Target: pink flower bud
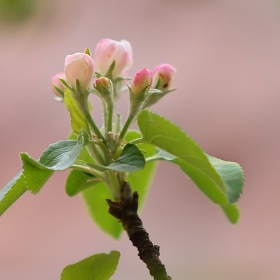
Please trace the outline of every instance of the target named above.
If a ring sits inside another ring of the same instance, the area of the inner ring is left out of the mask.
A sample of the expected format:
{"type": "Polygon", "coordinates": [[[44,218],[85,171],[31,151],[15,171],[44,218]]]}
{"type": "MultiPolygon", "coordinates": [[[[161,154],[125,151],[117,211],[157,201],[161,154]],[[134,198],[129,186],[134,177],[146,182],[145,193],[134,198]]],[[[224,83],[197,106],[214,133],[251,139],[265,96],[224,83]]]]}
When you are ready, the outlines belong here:
{"type": "Polygon", "coordinates": [[[65,87],[62,83],[61,83],[59,79],[66,79],[65,74],[66,73],[60,72],[62,73],[58,73],[52,77],[51,82],[52,90],[55,94],[58,97],[63,98],[64,94],[63,95],[65,87]]]}
{"type": "Polygon", "coordinates": [[[79,80],[80,85],[82,89],[86,90],[89,86],[93,77],[95,69],[95,64],[92,58],[88,55],[84,53],[76,53],[71,55],[67,55],[65,59],[65,73],[67,81],[72,88],[76,90],[76,80],[79,80]]]}
{"type": "Polygon", "coordinates": [[[103,39],[97,44],[94,55],[97,67],[97,71],[103,76],[105,76],[111,65],[115,60],[115,66],[112,72],[113,79],[120,76],[124,70],[126,70],[130,68],[132,64],[132,50],[131,46],[129,42],[125,40],[117,41],[109,39],[103,39]]]}
{"type": "Polygon", "coordinates": [[[95,84],[95,88],[101,95],[108,94],[112,93],[113,91],[113,87],[112,83],[108,78],[104,77],[99,77],[101,78],[96,79],[95,84]]]}
{"type": "Polygon", "coordinates": [[[160,64],[162,65],[158,65],[153,71],[153,81],[152,85],[153,89],[155,86],[156,88],[161,90],[165,90],[169,89],[171,81],[172,81],[174,75],[177,71],[172,65],[168,64],[160,64]]]}
{"type": "Polygon", "coordinates": [[[142,93],[145,93],[147,89],[151,86],[153,77],[153,72],[145,68],[141,69],[143,70],[138,71],[135,75],[130,88],[132,93],[136,96],[138,96],[142,93]]]}

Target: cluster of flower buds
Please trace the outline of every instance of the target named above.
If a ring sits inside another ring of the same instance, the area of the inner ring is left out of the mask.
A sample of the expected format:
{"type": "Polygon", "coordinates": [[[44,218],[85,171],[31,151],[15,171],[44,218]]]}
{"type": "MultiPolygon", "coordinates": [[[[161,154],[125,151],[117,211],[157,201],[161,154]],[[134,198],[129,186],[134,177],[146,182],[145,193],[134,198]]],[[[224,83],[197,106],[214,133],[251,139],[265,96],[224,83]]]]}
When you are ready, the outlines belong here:
{"type": "MultiPolygon", "coordinates": [[[[89,52],[83,53],[76,53],[71,55],[67,55],[65,59],[65,64],[64,73],[59,73],[52,77],[52,90],[56,95],[58,100],[63,100],[65,86],[71,88],[72,92],[80,91],[81,92],[87,92],[90,88],[100,89],[101,80],[102,82],[102,88],[106,87],[106,83],[111,90],[112,85],[102,79],[98,80],[101,77],[105,77],[111,80],[114,86],[114,90],[118,89],[115,85],[124,79],[125,72],[131,67],[133,60],[132,49],[129,42],[125,40],[117,41],[109,39],[102,39],[97,45],[94,52],[94,61],[89,52]],[[96,76],[95,87],[93,80],[94,76],[96,76]]],[[[145,100],[145,96],[149,95],[149,90],[155,89],[151,91],[151,95],[157,95],[157,99],[161,98],[166,92],[170,92],[169,88],[173,77],[177,70],[172,66],[168,64],[160,64],[152,71],[145,68],[136,73],[129,88],[131,94],[137,99],[145,100]]],[[[151,102],[146,102],[146,107],[152,105],[151,102]]]]}
{"type": "Polygon", "coordinates": [[[66,56],[65,63],[64,72],[56,74],[52,79],[52,88],[56,96],[56,100],[63,101],[69,98],[69,94],[74,98],[79,109],[86,118],[91,130],[96,137],[104,142],[110,150],[115,148],[115,142],[110,135],[118,135],[119,139],[123,139],[130,126],[135,120],[142,109],[152,106],[166,94],[172,91],[170,85],[176,70],[173,66],[166,64],[159,65],[152,71],[148,69],[144,68],[135,74],[130,85],[125,82],[126,78],[126,71],[132,66],[133,60],[132,48],[129,42],[124,40],[118,41],[107,39],[103,39],[97,45],[95,49],[93,58],[89,49],[86,49],[84,53],[76,53],[66,56]],[[103,102],[104,124],[104,134],[99,130],[91,116],[89,107],[88,97],[91,92],[101,98],[103,102]],[[116,101],[123,91],[129,89],[130,104],[128,115],[123,127],[118,116],[114,123],[114,107],[116,101]]]}

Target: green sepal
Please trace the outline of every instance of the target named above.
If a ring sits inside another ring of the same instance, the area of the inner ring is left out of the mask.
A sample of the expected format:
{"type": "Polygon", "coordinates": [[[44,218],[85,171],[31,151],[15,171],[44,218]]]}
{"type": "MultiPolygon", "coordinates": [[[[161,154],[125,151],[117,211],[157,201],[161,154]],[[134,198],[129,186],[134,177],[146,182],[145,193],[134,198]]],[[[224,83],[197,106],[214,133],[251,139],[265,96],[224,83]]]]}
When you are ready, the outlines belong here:
{"type": "Polygon", "coordinates": [[[88,48],[86,48],[84,52],[86,54],[90,56],[91,57],[92,57],[91,50],[88,48]]]}
{"type": "Polygon", "coordinates": [[[94,255],[64,268],[62,272],[60,280],[109,280],[114,273],[117,267],[119,261],[120,253],[117,251],[112,251],[108,254],[102,253],[94,255]]]}
{"type": "Polygon", "coordinates": [[[146,98],[143,105],[143,108],[149,107],[155,104],[156,103],[167,94],[173,91],[175,91],[175,89],[169,90],[165,90],[165,91],[158,89],[154,88],[149,90],[146,96],[146,98]]]}
{"type": "Polygon", "coordinates": [[[20,172],[5,185],[0,191],[0,217],[20,196],[27,190],[22,171],[20,172]]]}
{"type": "Polygon", "coordinates": [[[72,90],[72,89],[67,82],[63,79],[59,79],[59,80],[67,89],[72,90]]]}
{"type": "Polygon", "coordinates": [[[55,85],[53,85],[53,86],[58,93],[59,93],[61,98],[64,98],[64,91],[60,89],[60,88],[55,85]]]}
{"type": "Polygon", "coordinates": [[[115,59],[111,64],[109,68],[104,76],[107,77],[112,80],[112,76],[114,76],[112,74],[114,70],[115,66],[115,59]]]}

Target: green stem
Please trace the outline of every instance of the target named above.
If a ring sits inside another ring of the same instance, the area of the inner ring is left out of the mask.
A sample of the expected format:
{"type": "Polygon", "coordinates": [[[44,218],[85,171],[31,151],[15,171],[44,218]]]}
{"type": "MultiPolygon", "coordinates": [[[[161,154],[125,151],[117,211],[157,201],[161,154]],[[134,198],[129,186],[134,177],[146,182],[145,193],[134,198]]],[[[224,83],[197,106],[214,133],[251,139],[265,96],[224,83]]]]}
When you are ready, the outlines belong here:
{"type": "Polygon", "coordinates": [[[95,161],[99,164],[103,165],[105,164],[105,160],[104,159],[100,153],[97,147],[94,143],[90,143],[87,145],[87,149],[89,153],[95,161]]]}
{"type": "Polygon", "coordinates": [[[103,110],[103,119],[105,131],[105,137],[107,137],[108,133],[108,115],[106,102],[102,100],[103,110]]]}
{"type": "Polygon", "coordinates": [[[113,105],[109,105],[108,103],[107,108],[107,129],[108,131],[106,132],[112,132],[113,115],[113,111],[114,111],[113,105]]]}
{"type": "Polygon", "coordinates": [[[108,132],[112,132],[113,119],[113,115],[114,107],[112,102],[109,103],[111,104],[106,103],[110,101],[103,101],[103,110],[104,120],[105,134],[105,138],[108,139],[108,132]]]}
{"type": "Polygon", "coordinates": [[[72,165],[71,164],[71,168],[73,168],[73,169],[88,173],[92,174],[98,178],[99,178],[104,181],[106,180],[106,177],[104,176],[104,172],[101,172],[96,170],[89,166],[82,164],[80,164],[77,162],[72,165]]]}
{"type": "Polygon", "coordinates": [[[99,129],[92,118],[92,117],[88,109],[88,98],[84,96],[80,97],[82,98],[75,98],[77,103],[77,104],[82,112],[86,118],[91,128],[97,137],[100,139],[106,144],[106,141],[99,129]]]}
{"type": "Polygon", "coordinates": [[[121,141],[124,137],[128,129],[132,123],[134,119],[135,115],[134,114],[130,114],[126,120],[124,125],[119,136],[119,138],[121,141]]]}
{"type": "Polygon", "coordinates": [[[86,118],[89,124],[96,136],[104,142],[105,145],[106,141],[102,134],[96,125],[91,116],[89,112],[87,111],[88,112],[84,112],[86,118]]]}
{"type": "Polygon", "coordinates": [[[108,176],[107,178],[108,178],[106,182],[114,199],[116,202],[121,200],[121,188],[118,180],[116,175],[114,171],[110,170],[109,170],[106,172],[108,176]]]}

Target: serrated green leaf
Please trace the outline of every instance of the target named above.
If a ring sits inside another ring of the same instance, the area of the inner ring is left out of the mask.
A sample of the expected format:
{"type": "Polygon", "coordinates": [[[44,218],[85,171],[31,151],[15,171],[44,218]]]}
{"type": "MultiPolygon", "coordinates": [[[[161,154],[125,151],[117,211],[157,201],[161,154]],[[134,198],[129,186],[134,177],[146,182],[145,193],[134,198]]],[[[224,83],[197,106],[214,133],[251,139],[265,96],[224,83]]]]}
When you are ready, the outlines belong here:
{"type": "Polygon", "coordinates": [[[119,238],[123,230],[123,229],[119,221],[108,213],[109,207],[105,199],[112,198],[112,196],[107,186],[102,182],[101,182],[89,188],[88,188],[81,192],[82,197],[87,207],[89,214],[95,223],[105,232],[111,236],[117,239],[119,238]]]}
{"type": "Polygon", "coordinates": [[[148,143],[150,143],[179,158],[188,163],[205,174],[207,176],[213,180],[222,191],[225,192],[225,187],[219,175],[215,171],[213,167],[212,167],[202,149],[188,136],[178,127],[169,121],[162,117],[146,109],[139,114],[138,119],[138,125],[143,136],[143,140],[148,143]]]}
{"type": "Polygon", "coordinates": [[[94,255],[83,260],[79,262],[68,266],[63,269],[60,280],[109,280],[112,275],[114,274],[119,261],[120,253],[117,251],[111,251],[109,255],[104,253],[94,255]]]}
{"type": "Polygon", "coordinates": [[[75,100],[72,96],[71,92],[67,87],[64,92],[64,103],[66,107],[70,114],[71,120],[71,127],[74,132],[79,133],[82,128],[87,131],[89,132],[89,128],[88,123],[85,116],[83,114],[78,107],[78,106],[75,100]]]}
{"type": "Polygon", "coordinates": [[[66,193],[70,196],[74,196],[80,192],[100,182],[100,180],[92,180],[94,179],[93,175],[77,170],[72,170],[69,174],[67,178],[65,187],[66,193]]]}
{"type": "MultiPolygon", "coordinates": [[[[239,164],[234,162],[226,161],[219,159],[209,155],[206,155],[209,161],[219,175],[222,179],[225,185],[229,203],[235,203],[239,198],[242,191],[243,184],[244,180],[244,174],[242,169],[239,164]]],[[[188,174],[188,168],[187,164],[184,168],[184,162],[177,159],[176,157],[169,153],[158,148],[154,156],[148,158],[148,162],[156,160],[163,160],[172,162],[178,164],[188,176],[192,178],[192,176],[188,174]]],[[[216,195],[209,195],[205,194],[214,202],[220,204],[220,203],[215,200],[216,195]]],[[[215,188],[214,185],[212,190],[213,192],[215,188]]],[[[202,187],[197,184],[200,189],[202,187]]],[[[206,192],[202,190],[204,193],[206,192]]],[[[202,185],[204,184],[199,184],[202,185]]]]}
{"type": "Polygon", "coordinates": [[[189,176],[199,189],[200,190],[213,202],[220,205],[227,205],[227,199],[225,193],[206,175],[198,169],[197,169],[192,165],[182,160],[177,158],[170,162],[176,163],[175,164],[179,165],[183,172],[189,176]]]}
{"type": "Polygon", "coordinates": [[[5,185],[0,191],[0,217],[20,196],[27,190],[22,172],[20,172],[5,185]]]}
{"type": "MultiPolygon", "coordinates": [[[[216,170],[200,147],[178,127],[162,117],[157,115],[146,109],[141,112],[138,118],[138,125],[142,133],[143,141],[154,145],[168,153],[161,153],[160,155],[151,157],[150,159],[162,159],[170,161],[179,165],[184,172],[188,175],[202,192],[215,203],[227,207],[229,203],[235,202],[239,196],[243,185],[243,173],[241,168],[237,163],[233,169],[233,165],[223,164],[222,166],[221,161],[217,161],[212,158],[212,161],[219,170],[216,170]],[[230,172],[230,175],[225,175],[225,171],[230,172]]],[[[226,214],[229,213],[228,220],[234,220],[230,216],[233,211],[224,211],[226,214]]]]}
{"type": "Polygon", "coordinates": [[[141,152],[135,145],[128,143],[124,148],[119,158],[113,163],[107,166],[103,166],[107,169],[113,170],[121,172],[131,172],[143,169],[145,165],[145,159],[142,153],[141,152]]]}
{"type": "Polygon", "coordinates": [[[84,138],[82,134],[81,133],[77,141],[73,140],[62,140],[50,145],[43,153],[39,160],[40,165],[41,165],[51,170],[59,171],[64,170],[70,167],[76,160],[80,154],[83,148],[84,142],[84,138]]]}
{"type": "Polygon", "coordinates": [[[48,169],[41,165],[35,160],[25,153],[21,153],[20,155],[22,163],[24,180],[26,185],[26,188],[34,194],[38,193],[43,186],[52,175],[53,175],[54,171],[48,169]]]}
{"type": "Polygon", "coordinates": [[[83,148],[84,140],[84,135],[81,131],[77,141],[73,140],[67,140],[59,141],[51,145],[44,151],[42,155],[38,161],[34,159],[26,153],[20,153],[23,169],[23,174],[27,189],[31,191],[34,194],[38,193],[43,186],[52,175],[53,175],[54,171],[59,171],[64,170],[70,167],[76,160],[80,154],[83,148]]]}

